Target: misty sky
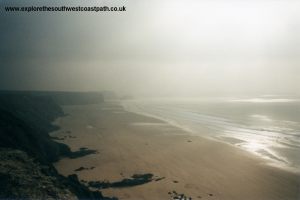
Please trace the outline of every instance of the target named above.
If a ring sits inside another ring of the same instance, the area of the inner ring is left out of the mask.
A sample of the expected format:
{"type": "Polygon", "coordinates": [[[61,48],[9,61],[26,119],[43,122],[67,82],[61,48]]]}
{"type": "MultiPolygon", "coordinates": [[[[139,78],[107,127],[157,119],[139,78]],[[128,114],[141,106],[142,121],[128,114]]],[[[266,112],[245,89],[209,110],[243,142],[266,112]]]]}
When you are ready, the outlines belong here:
{"type": "MultiPolygon", "coordinates": [[[[190,96],[213,95],[280,94],[300,94],[300,1],[294,0],[191,0],[158,0],[148,1],[144,0],[102,1],[82,0],[59,3],[55,5],[127,6],[127,12],[72,13],[46,12],[32,13],[12,13],[4,12],[4,5],[18,5],[17,1],[0,0],[1,9],[0,20],[0,89],[53,90],[113,90],[121,94],[128,94],[136,96],[190,96]]],[[[53,1],[43,1],[44,3],[34,3],[27,0],[23,5],[54,5],[53,1]]]]}

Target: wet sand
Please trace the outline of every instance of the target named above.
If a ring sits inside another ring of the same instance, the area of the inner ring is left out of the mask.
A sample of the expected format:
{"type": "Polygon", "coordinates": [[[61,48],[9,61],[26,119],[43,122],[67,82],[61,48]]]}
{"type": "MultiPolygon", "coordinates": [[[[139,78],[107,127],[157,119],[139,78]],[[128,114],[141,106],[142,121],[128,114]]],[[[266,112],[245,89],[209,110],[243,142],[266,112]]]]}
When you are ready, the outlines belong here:
{"type": "Polygon", "coordinates": [[[124,111],[119,105],[106,103],[101,105],[73,106],[65,106],[64,110],[68,115],[55,121],[62,128],[51,135],[63,139],[58,141],[68,144],[74,151],[83,147],[97,150],[98,153],[74,159],[65,158],[54,164],[59,172],[65,175],[77,173],[80,180],[91,181],[104,181],[115,182],[130,177],[135,174],[153,173],[156,178],[165,178],[160,180],[132,187],[100,189],[104,195],[117,197],[121,199],[172,199],[173,191],[184,194],[193,199],[221,199],[225,200],[244,199],[255,200],[300,199],[300,182],[299,175],[294,173],[266,165],[265,161],[249,153],[229,145],[197,136],[192,136],[182,130],[158,120],[142,116],[124,111]],[[80,167],[89,168],[76,171],[80,167]]]}

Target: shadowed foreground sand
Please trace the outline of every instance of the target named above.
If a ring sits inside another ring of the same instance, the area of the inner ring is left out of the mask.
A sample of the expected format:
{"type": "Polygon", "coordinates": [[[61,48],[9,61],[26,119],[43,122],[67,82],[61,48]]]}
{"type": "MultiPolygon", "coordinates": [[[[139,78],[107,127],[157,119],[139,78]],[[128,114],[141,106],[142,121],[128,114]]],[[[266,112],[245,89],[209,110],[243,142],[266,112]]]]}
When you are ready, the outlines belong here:
{"type": "Polygon", "coordinates": [[[118,189],[114,188],[102,189],[103,194],[109,196],[116,196],[122,199],[172,199],[170,192],[184,193],[188,197],[195,199],[220,199],[224,200],[245,199],[254,200],[299,199],[300,186],[299,175],[279,169],[265,165],[264,161],[248,153],[229,145],[195,136],[190,136],[186,133],[161,121],[127,112],[115,104],[107,104],[103,105],[73,106],[65,106],[64,111],[69,115],[59,119],[55,122],[63,128],[51,135],[65,139],[59,141],[66,143],[74,150],[84,147],[98,150],[98,153],[75,159],[63,159],[55,164],[60,173],[67,175],[77,173],[80,180],[91,181],[100,181],[107,180],[111,182],[118,181],[130,177],[134,174],[152,173],[157,177],[165,178],[161,180],[152,182],[137,186],[118,189]],[[75,172],[80,167],[93,168],[75,172]]]}

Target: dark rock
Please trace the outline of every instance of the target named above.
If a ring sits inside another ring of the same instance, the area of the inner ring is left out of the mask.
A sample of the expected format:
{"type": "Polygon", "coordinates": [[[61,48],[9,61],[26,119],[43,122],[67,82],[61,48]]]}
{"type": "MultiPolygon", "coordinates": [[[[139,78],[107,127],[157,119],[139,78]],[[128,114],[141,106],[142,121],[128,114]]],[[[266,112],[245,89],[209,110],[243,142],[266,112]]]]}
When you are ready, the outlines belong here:
{"type": "Polygon", "coordinates": [[[81,171],[89,168],[81,167],[74,170],[75,171],[81,171]]]}
{"type": "Polygon", "coordinates": [[[76,175],[72,175],[67,178],[59,174],[53,166],[52,162],[57,161],[60,157],[65,156],[75,157],[87,155],[95,152],[94,150],[82,149],[76,152],[71,152],[68,146],[52,140],[48,133],[59,128],[51,123],[57,117],[64,116],[62,109],[57,103],[59,98],[65,103],[68,99],[74,103],[85,103],[98,102],[98,100],[93,100],[88,97],[83,97],[82,94],[75,94],[80,99],[72,100],[70,93],[67,98],[60,93],[55,94],[44,92],[0,92],[0,199],[73,199],[77,198],[84,199],[117,199],[103,197],[101,193],[96,191],[91,191],[84,185],[79,182],[76,175]]]}
{"type": "Polygon", "coordinates": [[[58,160],[61,155],[64,155],[70,152],[70,148],[66,145],[52,140],[48,133],[57,129],[58,127],[52,125],[52,121],[57,117],[63,116],[63,111],[50,97],[36,97],[28,95],[5,95],[1,94],[0,99],[0,147],[23,150],[43,163],[53,162],[58,160]]]}
{"type": "Polygon", "coordinates": [[[81,157],[92,154],[96,154],[97,152],[96,150],[92,150],[85,148],[80,148],[80,150],[73,152],[68,153],[67,156],[72,159],[78,158],[81,157]]]}
{"type": "Polygon", "coordinates": [[[59,180],[52,176],[51,168],[42,167],[40,163],[36,162],[24,152],[19,150],[7,149],[2,148],[0,151],[0,161],[2,164],[0,167],[0,199],[9,198],[9,199],[32,198],[36,199],[40,198],[47,199],[49,198],[64,199],[64,195],[68,194],[71,197],[76,198],[65,185],[61,184],[59,180]]]}
{"type": "Polygon", "coordinates": [[[115,188],[130,187],[144,184],[152,181],[153,174],[147,173],[149,174],[136,174],[134,175],[130,178],[126,178],[120,181],[109,183],[111,182],[105,181],[91,181],[87,184],[91,187],[99,189],[108,188],[115,188]]]}
{"type": "Polygon", "coordinates": [[[165,177],[159,177],[161,178],[156,178],[155,181],[159,181],[165,179],[165,177]]]}

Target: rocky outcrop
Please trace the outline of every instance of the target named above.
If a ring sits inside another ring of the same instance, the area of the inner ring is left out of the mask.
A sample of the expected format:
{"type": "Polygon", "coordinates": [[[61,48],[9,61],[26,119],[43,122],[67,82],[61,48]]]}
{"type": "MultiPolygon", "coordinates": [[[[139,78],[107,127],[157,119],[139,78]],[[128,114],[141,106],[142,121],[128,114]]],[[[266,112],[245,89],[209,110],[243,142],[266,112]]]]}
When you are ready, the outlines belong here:
{"type": "Polygon", "coordinates": [[[42,96],[36,96],[20,94],[9,94],[5,95],[0,95],[0,147],[23,150],[31,156],[36,158],[43,163],[50,163],[58,160],[60,156],[69,154],[70,150],[68,146],[51,140],[48,133],[58,128],[50,123],[56,118],[63,115],[63,111],[50,97],[42,96]]]}
{"type": "Polygon", "coordinates": [[[57,177],[53,176],[50,167],[41,164],[30,157],[24,152],[19,150],[9,149],[0,149],[0,199],[7,198],[9,197],[10,199],[21,198],[28,199],[26,198],[41,199],[69,199],[77,199],[76,195],[70,192],[70,191],[65,185],[61,183],[57,177]]]}
{"type": "MultiPolygon", "coordinates": [[[[0,199],[82,199],[116,199],[103,197],[101,193],[96,191],[90,191],[87,186],[80,183],[76,175],[65,177],[59,174],[51,163],[63,156],[68,156],[70,157],[90,153],[83,150],[83,152],[71,152],[68,146],[52,140],[48,133],[58,128],[51,123],[54,119],[64,114],[61,108],[53,98],[53,96],[39,93],[13,92],[0,92],[0,199]]],[[[79,101],[84,104],[84,97],[79,101]]],[[[65,102],[71,96],[66,96],[65,102]]],[[[86,103],[91,102],[89,97],[86,103]]],[[[65,99],[62,95],[60,98],[65,99]]]]}

